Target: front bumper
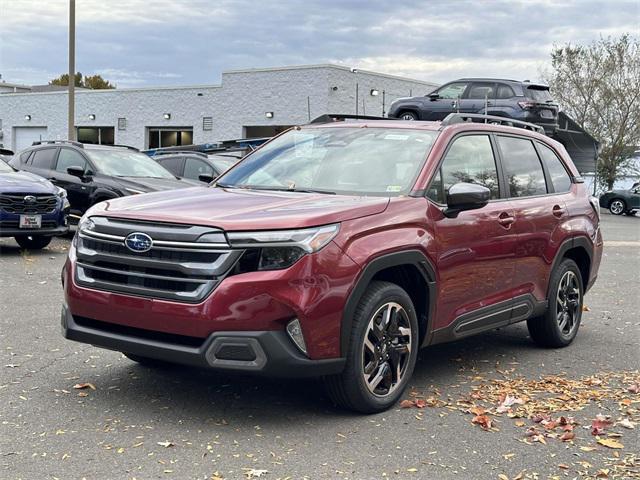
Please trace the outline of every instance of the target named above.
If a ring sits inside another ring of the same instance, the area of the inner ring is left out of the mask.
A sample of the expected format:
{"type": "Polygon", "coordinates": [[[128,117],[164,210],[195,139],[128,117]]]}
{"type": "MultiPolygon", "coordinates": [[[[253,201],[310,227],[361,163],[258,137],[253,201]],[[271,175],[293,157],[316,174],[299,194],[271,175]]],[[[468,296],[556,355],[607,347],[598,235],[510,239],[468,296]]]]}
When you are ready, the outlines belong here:
{"type": "Polygon", "coordinates": [[[60,227],[45,229],[28,229],[2,228],[0,231],[0,236],[3,237],[26,236],[57,236],[66,234],[69,230],[69,226],[58,226],[60,227]]]}
{"type": "Polygon", "coordinates": [[[68,339],[104,348],[175,363],[211,369],[224,372],[242,372],[277,377],[309,377],[336,374],[341,372],[345,363],[345,358],[310,360],[299,353],[284,331],[248,331],[214,332],[204,339],[164,334],[136,328],[120,326],[72,315],[67,306],[62,305],[61,320],[63,336],[68,339]]]}

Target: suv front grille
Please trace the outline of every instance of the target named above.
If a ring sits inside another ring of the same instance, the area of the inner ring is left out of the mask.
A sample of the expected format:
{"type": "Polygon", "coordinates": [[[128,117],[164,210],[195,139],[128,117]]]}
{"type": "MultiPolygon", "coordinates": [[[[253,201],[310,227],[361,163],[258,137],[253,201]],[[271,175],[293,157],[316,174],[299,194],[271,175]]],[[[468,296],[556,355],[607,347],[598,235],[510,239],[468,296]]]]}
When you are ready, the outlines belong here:
{"type": "Polygon", "coordinates": [[[0,209],[8,213],[17,214],[43,214],[55,212],[58,203],[56,195],[46,194],[0,194],[0,209]],[[32,197],[31,202],[27,202],[27,197],[32,197]]]}
{"type": "Polygon", "coordinates": [[[220,230],[198,226],[177,226],[168,224],[150,224],[103,217],[92,217],[95,227],[91,230],[81,230],[77,237],[76,281],[80,285],[96,289],[149,297],[195,303],[201,301],[217,286],[241,255],[241,251],[231,250],[220,230]],[[126,236],[135,232],[147,234],[153,239],[153,246],[147,252],[134,252],[124,245],[126,236]],[[219,240],[214,243],[199,241],[202,236],[219,240]]]}

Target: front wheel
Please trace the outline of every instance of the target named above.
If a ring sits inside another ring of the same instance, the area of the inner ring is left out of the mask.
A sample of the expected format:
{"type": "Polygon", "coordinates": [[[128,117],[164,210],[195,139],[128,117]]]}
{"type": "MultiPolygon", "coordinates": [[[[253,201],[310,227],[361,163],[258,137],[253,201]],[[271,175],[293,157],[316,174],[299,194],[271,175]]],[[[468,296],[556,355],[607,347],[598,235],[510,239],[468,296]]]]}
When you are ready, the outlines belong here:
{"type": "Polygon", "coordinates": [[[16,241],[22,249],[31,250],[38,250],[43,248],[49,245],[52,240],[52,236],[30,235],[22,235],[14,237],[16,241]]]}
{"type": "Polygon", "coordinates": [[[412,121],[418,120],[418,115],[414,112],[408,111],[404,111],[406,112],[403,112],[397,117],[401,119],[401,120],[412,121]]]}
{"type": "Polygon", "coordinates": [[[610,202],[609,207],[610,212],[615,215],[620,215],[624,213],[626,209],[626,207],[625,202],[621,199],[614,199],[614,200],[610,202]]]}
{"type": "Polygon", "coordinates": [[[534,342],[540,346],[553,348],[564,347],[570,344],[577,334],[580,324],[583,305],[583,294],[584,290],[580,270],[573,260],[566,258],[553,270],[550,281],[547,312],[542,316],[528,319],[527,324],[530,335],[534,342]]]}
{"type": "Polygon", "coordinates": [[[371,283],[360,302],[354,316],[346,365],[342,374],[324,378],[329,395],[336,404],[344,408],[364,413],[376,413],[386,410],[394,405],[402,394],[414,370],[419,342],[419,332],[417,318],[413,304],[407,293],[394,283],[376,281],[371,283]]]}

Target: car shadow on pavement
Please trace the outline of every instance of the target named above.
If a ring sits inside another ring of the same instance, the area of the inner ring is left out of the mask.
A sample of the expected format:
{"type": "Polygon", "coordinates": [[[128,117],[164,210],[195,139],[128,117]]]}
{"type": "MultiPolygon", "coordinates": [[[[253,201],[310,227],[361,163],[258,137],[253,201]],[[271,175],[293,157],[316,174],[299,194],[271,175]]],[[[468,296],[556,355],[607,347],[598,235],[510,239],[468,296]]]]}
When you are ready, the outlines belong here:
{"type": "MultiPolygon", "coordinates": [[[[325,392],[320,379],[277,379],[243,375],[223,375],[202,369],[174,366],[151,368],[132,363],[119,368],[119,385],[111,386],[105,402],[115,402],[119,405],[127,405],[130,410],[156,410],[164,416],[167,411],[176,410],[180,412],[183,424],[192,422],[191,427],[195,428],[203,422],[231,422],[238,427],[241,423],[279,426],[284,421],[308,421],[314,419],[356,419],[362,416],[334,407],[325,392]]],[[[526,330],[507,329],[481,335],[465,340],[424,349],[420,353],[409,389],[425,389],[432,388],[442,390],[459,382],[464,375],[486,369],[493,371],[500,362],[509,363],[523,350],[536,350],[526,334],[526,330]]]]}

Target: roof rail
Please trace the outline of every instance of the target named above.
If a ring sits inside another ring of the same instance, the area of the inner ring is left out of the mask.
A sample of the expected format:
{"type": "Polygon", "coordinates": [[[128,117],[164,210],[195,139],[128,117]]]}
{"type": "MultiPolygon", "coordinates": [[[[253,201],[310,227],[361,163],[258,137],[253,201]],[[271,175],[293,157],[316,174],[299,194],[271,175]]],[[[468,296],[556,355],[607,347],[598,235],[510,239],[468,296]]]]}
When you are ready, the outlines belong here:
{"type": "Polygon", "coordinates": [[[51,144],[70,144],[80,148],[84,148],[84,145],[81,143],[76,141],[64,140],[41,140],[37,141],[33,141],[32,146],[38,145],[51,144]]]}
{"type": "Polygon", "coordinates": [[[396,118],[392,118],[373,116],[360,115],[346,114],[324,114],[310,121],[309,124],[328,123],[349,120],[397,120],[396,118]]]}
{"type": "Polygon", "coordinates": [[[228,140],[216,142],[192,145],[174,146],[143,150],[143,152],[150,156],[154,156],[160,154],[168,154],[178,152],[184,153],[188,152],[193,153],[210,153],[231,152],[236,151],[241,152],[252,151],[259,146],[272,138],[270,137],[264,137],[260,138],[248,138],[228,140]]]}
{"type": "Polygon", "coordinates": [[[156,150],[153,156],[171,155],[186,154],[195,155],[203,157],[207,157],[206,153],[200,151],[194,150],[176,150],[164,151],[160,151],[156,150]]]}
{"type": "Polygon", "coordinates": [[[125,148],[130,150],[139,151],[139,149],[135,147],[129,145],[121,144],[112,144],[110,145],[104,145],[102,146],[107,146],[125,148]]]}
{"type": "Polygon", "coordinates": [[[546,134],[542,126],[527,122],[512,119],[504,117],[480,114],[451,113],[441,122],[441,126],[447,126],[455,124],[472,122],[479,123],[478,121],[482,121],[483,123],[496,124],[521,128],[534,131],[538,133],[546,134]]]}

